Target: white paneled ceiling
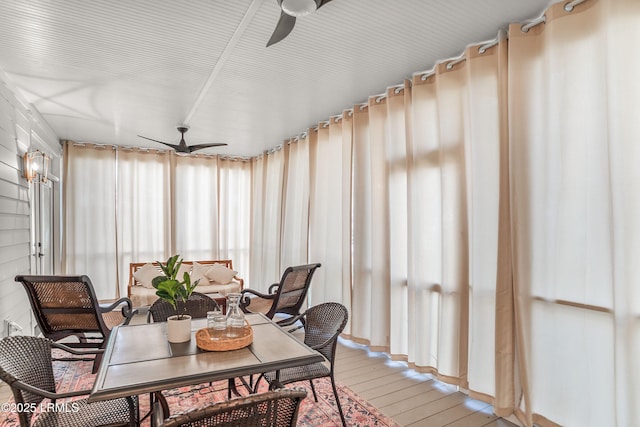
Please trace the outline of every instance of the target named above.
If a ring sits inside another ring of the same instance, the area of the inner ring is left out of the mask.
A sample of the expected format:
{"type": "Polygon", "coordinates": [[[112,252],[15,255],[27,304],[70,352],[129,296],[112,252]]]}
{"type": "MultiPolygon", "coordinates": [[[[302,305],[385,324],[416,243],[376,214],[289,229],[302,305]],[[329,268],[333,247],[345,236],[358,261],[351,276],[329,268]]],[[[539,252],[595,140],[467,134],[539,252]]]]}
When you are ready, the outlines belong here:
{"type": "Polygon", "coordinates": [[[293,32],[284,40],[268,48],[264,47],[281,15],[277,0],[129,0],[107,1],[67,0],[3,0],[0,4],[0,67],[14,87],[41,113],[61,139],[119,145],[164,148],[159,144],[135,136],[139,134],[176,144],[180,137],[175,126],[186,122],[192,129],[184,136],[189,145],[207,142],[227,142],[229,146],[207,149],[202,152],[244,156],[254,156],[324,120],[407,78],[414,72],[430,69],[438,60],[459,55],[467,45],[491,39],[508,24],[538,17],[551,2],[547,0],[334,0],[311,15],[298,19],[293,32]]]}

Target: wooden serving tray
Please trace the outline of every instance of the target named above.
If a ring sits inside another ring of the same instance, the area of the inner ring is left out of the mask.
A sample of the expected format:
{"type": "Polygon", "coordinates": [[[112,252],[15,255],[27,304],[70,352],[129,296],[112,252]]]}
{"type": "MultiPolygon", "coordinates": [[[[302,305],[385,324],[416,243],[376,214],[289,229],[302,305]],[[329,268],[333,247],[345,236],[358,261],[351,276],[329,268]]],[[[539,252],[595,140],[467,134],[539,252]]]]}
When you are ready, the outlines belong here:
{"type": "Polygon", "coordinates": [[[252,327],[247,323],[242,329],[242,331],[239,337],[224,337],[216,339],[212,339],[208,328],[199,329],[195,334],[197,347],[206,351],[229,351],[243,348],[251,344],[253,340],[253,332],[252,327]]]}

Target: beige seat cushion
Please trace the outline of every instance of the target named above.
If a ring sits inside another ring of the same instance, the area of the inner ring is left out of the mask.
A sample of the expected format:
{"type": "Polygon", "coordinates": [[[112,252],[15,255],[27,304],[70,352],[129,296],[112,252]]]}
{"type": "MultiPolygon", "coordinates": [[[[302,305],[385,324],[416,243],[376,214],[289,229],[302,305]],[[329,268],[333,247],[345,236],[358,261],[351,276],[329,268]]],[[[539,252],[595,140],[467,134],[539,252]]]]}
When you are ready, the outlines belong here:
{"type": "Polygon", "coordinates": [[[248,310],[253,313],[261,313],[266,314],[271,308],[273,304],[273,300],[266,299],[255,296],[251,298],[251,302],[247,307],[248,310]]]}
{"type": "MultiPolygon", "coordinates": [[[[132,286],[130,299],[131,299],[134,307],[139,307],[151,305],[155,301],[158,299],[155,288],[150,289],[139,285],[132,286]]],[[[218,293],[226,296],[228,293],[235,292],[240,292],[241,287],[240,283],[234,280],[227,284],[223,285],[213,282],[208,282],[208,284],[199,284],[195,289],[195,291],[205,294],[209,294],[218,293]]]]}

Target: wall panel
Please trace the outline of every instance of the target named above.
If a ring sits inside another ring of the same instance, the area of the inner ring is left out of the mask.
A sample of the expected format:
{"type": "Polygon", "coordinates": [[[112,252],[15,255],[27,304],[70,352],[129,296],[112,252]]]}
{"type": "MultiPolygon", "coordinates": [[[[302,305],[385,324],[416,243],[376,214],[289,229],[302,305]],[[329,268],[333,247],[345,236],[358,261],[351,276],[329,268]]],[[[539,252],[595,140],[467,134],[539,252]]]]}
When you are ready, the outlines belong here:
{"type": "Polygon", "coordinates": [[[32,222],[32,196],[29,184],[22,176],[22,156],[25,151],[37,148],[53,157],[56,170],[59,164],[61,151],[58,139],[34,108],[27,106],[7,83],[5,76],[0,72],[0,338],[7,335],[6,321],[11,320],[23,328],[22,334],[31,334],[33,330],[32,318],[26,293],[20,284],[13,281],[17,274],[28,274],[33,272],[31,247],[33,243],[32,222]],[[37,140],[37,147],[33,148],[32,140],[37,140]]]}

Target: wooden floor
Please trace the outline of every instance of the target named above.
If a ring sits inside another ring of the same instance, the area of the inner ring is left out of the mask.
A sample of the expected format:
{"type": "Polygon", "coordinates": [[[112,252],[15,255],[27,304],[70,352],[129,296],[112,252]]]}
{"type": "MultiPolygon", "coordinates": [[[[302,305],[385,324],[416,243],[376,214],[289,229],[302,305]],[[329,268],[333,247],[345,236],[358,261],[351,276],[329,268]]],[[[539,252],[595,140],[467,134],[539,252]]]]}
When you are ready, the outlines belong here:
{"type": "Polygon", "coordinates": [[[407,368],[405,363],[391,361],[387,354],[371,352],[364,346],[354,344],[350,341],[341,340],[337,351],[336,368],[336,381],[346,385],[385,414],[403,426],[422,427],[482,427],[515,427],[516,425],[493,415],[491,405],[471,399],[451,386],[435,380],[431,375],[421,374],[407,368]]]}
{"type": "MultiPolygon", "coordinates": [[[[346,385],[385,414],[403,426],[422,427],[516,427],[516,425],[494,416],[490,405],[471,399],[464,394],[456,391],[455,387],[439,382],[429,375],[416,373],[401,362],[392,362],[386,354],[371,352],[366,347],[341,339],[337,352],[336,367],[336,381],[346,385]]],[[[10,395],[9,387],[0,380],[0,402],[6,402],[10,395]]]]}

